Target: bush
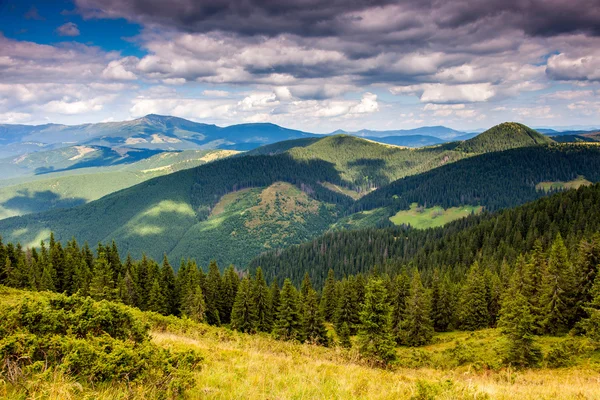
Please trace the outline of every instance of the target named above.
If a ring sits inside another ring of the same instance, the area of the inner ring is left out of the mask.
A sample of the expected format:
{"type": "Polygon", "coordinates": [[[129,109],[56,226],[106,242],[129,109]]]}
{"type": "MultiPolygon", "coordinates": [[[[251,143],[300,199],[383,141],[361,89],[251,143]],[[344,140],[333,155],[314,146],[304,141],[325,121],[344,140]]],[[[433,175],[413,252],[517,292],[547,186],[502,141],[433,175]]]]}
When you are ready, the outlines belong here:
{"type": "Polygon", "coordinates": [[[55,370],[72,377],[83,384],[93,384],[101,382],[133,383],[142,385],[156,392],[160,397],[181,395],[185,390],[193,385],[193,372],[203,359],[195,352],[175,353],[157,346],[150,341],[147,325],[138,321],[125,306],[103,301],[99,302],[75,296],[54,295],[47,299],[26,299],[13,308],[0,310],[0,331],[3,335],[0,341],[0,371],[13,385],[32,378],[34,374],[55,370]]]}

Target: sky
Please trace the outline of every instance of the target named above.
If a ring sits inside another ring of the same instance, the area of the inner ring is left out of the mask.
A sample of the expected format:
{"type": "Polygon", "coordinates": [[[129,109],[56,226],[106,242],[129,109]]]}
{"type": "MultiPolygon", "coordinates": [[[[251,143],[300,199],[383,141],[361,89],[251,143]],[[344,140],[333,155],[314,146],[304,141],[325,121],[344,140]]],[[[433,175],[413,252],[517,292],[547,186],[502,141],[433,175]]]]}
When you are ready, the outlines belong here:
{"type": "Polygon", "coordinates": [[[600,127],[600,0],[260,0],[0,0],[0,123],[23,124],[61,123],[72,124],[127,120],[154,113],[221,125],[254,122],[270,122],[291,128],[323,133],[341,129],[351,131],[363,129],[384,130],[443,125],[464,131],[486,128],[504,121],[516,121],[538,127],[600,127]]]}

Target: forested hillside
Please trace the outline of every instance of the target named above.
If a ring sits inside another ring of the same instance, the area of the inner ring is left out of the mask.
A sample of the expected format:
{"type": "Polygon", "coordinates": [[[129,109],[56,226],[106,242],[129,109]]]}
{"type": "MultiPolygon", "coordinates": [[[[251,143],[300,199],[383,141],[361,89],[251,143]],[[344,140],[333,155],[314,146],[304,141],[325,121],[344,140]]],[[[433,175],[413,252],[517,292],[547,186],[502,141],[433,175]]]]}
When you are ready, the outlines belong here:
{"type": "MultiPolygon", "coordinates": [[[[260,253],[307,241],[331,229],[359,228],[391,225],[389,218],[397,211],[409,208],[412,203],[431,208],[433,216],[438,215],[437,207],[459,207],[479,211],[481,206],[488,210],[517,205],[544,195],[548,191],[535,188],[541,183],[551,188],[581,176],[591,182],[600,181],[600,148],[574,145],[532,146],[478,156],[456,150],[458,143],[419,149],[403,149],[344,135],[323,138],[317,141],[302,139],[299,143],[287,142],[263,154],[231,158],[153,179],[81,206],[0,221],[0,231],[6,239],[33,247],[53,231],[59,240],[72,238],[93,243],[117,239],[124,250],[138,257],[144,252],[156,258],[165,253],[174,258],[191,256],[203,263],[214,257],[221,264],[244,265],[260,253]]],[[[450,210],[451,218],[461,217],[461,213],[450,210]]],[[[393,221],[401,221],[397,215],[393,221]]]]}
{"type": "Polygon", "coordinates": [[[465,141],[458,146],[457,150],[469,153],[483,153],[488,152],[501,151],[513,148],[533,146],[553,143],[552,139],[522,124],[512,122],[508,122],[497,125],[478,135],[471,139],[465,141]]]}
{"type": "Polygon", "coordinates": [[[494,271],[500,271],[503,261],[513,263],[518,255],[532,250],[537,239],[547,247],[559,232],[571,250],[581,238],[600,230],[600,184],[559,193],[516,208],[465,218],[440,228],[421,230],[400,227],[392,228],[332,232],[310,242],[283,250],[262,254],[250,263],[251,271],[261,266],[268,279],[288,277],[298,284],[307,271],[317,287],[321,287],[325,281],[328,269],[333,268],[338,278],[351,274],[366,273],[376,266],[382,271],[397,272],[404,266],[419,268],[425,280],[429,281],[435,268],[445,268],[453,279],[461,279],[474,261],[494,271]]]}

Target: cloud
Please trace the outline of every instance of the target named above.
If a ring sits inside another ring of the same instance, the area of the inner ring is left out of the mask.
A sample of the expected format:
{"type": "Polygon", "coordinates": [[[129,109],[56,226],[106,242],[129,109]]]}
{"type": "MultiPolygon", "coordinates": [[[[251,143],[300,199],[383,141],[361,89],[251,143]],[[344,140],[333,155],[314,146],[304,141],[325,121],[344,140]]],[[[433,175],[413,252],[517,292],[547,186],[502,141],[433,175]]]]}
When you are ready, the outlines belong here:
{"type": "Polygon", "coordinates": [[[421,102],[428,103],[464,103],[483,102],[489,100],[496,94],[495,90],[490,83],[481,83],[479,84],[467,84],[457,85],[435,84],[428,84],[399,87],[394,87],[390,89],[392,94],[416,94],[420,96],[421,102]]]}
{"type": "Polygon", "coordinates": [[[127,65],[131,62],[135,62],[136,59],[134,57],[124,58],[125,59],[111,61],[107,66],[102,72],[102,76],[106,79],[111,80],[134,80],[138,77],[132,72],[126,69],[127,65]]]}
{"type": "Polygon", "coordinates": [[[567,81],[571,80],[586,81],[600,81],[600,56],[593,55],[579,56],[569,56],[566,54],[561,53],[561,54],[551,56],[548,60],[546,72],[550,78],[557,80],[563,80],[567,81]]]}
{"type": "Polygon", "coordinates": [[[80,32],[77,25],[72,22],[68,22],[56,28],[56,32],[61,36],[67,36],[72,37],[79,36],[80,32]]]}

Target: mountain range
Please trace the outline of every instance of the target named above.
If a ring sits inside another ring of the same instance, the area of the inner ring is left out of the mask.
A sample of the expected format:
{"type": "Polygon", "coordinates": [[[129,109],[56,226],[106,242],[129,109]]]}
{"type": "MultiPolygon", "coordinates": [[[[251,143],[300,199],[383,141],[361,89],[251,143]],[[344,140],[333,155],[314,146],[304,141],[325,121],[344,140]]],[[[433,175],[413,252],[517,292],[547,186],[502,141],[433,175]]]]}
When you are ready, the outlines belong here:
{"type": "Polygon", "coordinates": [[[92,244],[116,239],[123,250],[137,257],[143,252],[156,259],[167,253],[171,258],[193,257],[204,266],[213,257],[222,265],[244,266],[254,257],[266,251],[285,248],[332,230],[369,228],[395,225],[412,225],[424,220],[435,226],[466,215],[518,205],[563,188],[600,181],[600,147],[560,144],[521,124],[505,123],[490,129],[472,139],[416,149],[387,145],[348,135],[308,137],[271,144],[233,157],[212,160],[206,164],[153,178],[86,204],[0,220],[0,231],[5,239],[31,246],[48,237],[52,230],[60,241],[73,237],[92,244]]]}

